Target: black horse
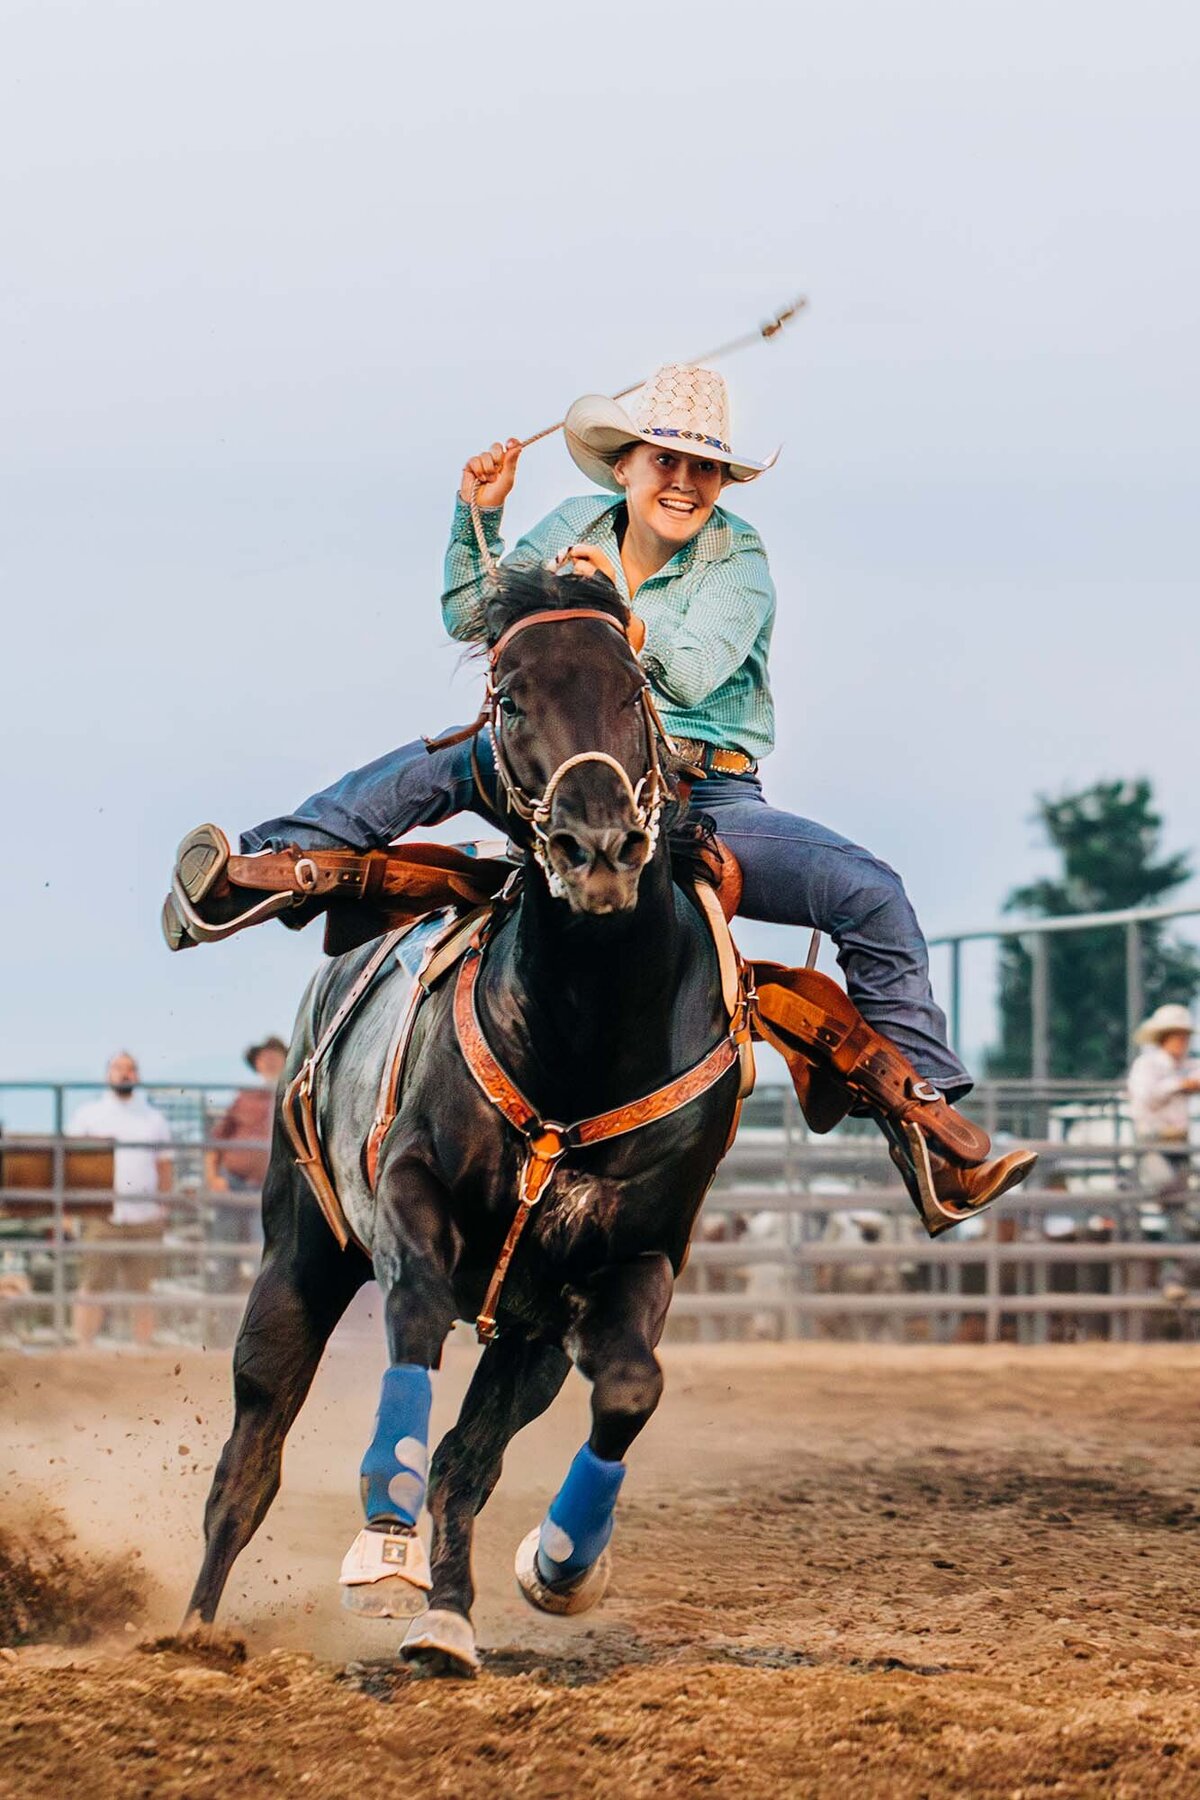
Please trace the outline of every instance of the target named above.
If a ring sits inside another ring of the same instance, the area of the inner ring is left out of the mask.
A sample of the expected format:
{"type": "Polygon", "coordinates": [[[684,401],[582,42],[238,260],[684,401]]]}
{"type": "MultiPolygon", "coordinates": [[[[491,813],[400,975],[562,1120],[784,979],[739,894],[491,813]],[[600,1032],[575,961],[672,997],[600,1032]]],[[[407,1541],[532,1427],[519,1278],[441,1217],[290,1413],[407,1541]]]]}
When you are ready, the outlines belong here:
{"type": "MultiPolygon", "coordinates": [[[[206,1504],[206,1552],[188,1619],[211,1622],[233,1561],[259,1526],[279,1486],[282,1443],[306,1395],[327,1339],[355,1293],[373,1272],[384,1294],[389,1358],[375,1439],[362,1466],[367,1524],[342,1572],[359,1610],[403,1617],[430,1603],[408,1632],[403,1654],[427,1670],[468,1673],[475,1667],[470,1556],[474,1519],[496,1485],[508,1440],[553,1401],[573,1360],[592,1385],[592,1431],[541,1527],[521,1548],[517,1572],[528,1598],[550,1611],[577,1610],[599,1598],[607,1576],[606,1546],[626,1451],[655,1409],[663,1387],[656,1349],[698,1209],[730,1136],[740,1078],[732,1061],[690,1102],[625,1134],[562,1154],[519,1242],[501,1292],[496,1335],[483,1352],[457,1421],[434,1455],[426,1493],[433,1523],[431,1570],[413,1530],[424,1494],[429,1379],[454,1320],[477,1318],[516,1210],[526,1146],[471,1074],[454,1025],[455,979],[436,986],[416,1017],[396,1116],[381,1144],[373,1185],[363,1157],[407,976],[387,963],[325,1063],[319,1115],[328,1166],[357,1244],[339,1249],[278,1125],[264,1195],[265,1251],[234,1351],[236,1417],[206,1504]]],[[[714,942],[690,882],[676,882],[669,839],[682,814],[658,772],[655,716],[625,632],[625,607],[607,582],[539,573],[508,577],[488,606],[489,692],[503,821],[527,854],[518,902],[502,912],[477,964],[475,1015],[492,1055],[543,1120],[573,1121],[625,1106],[702,1064],[730,1034],[714,942]]],[[[290,1053],[289,1076],[298,1070],[371,954],[370,945],[328,964],[310,985],[290,1053]]]]}

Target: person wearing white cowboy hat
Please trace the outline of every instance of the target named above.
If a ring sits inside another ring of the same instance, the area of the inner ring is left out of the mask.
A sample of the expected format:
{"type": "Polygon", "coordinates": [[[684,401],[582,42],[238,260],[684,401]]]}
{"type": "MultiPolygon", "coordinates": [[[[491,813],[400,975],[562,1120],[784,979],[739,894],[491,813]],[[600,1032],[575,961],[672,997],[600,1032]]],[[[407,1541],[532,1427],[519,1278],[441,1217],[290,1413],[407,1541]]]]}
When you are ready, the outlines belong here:
{"type": "Polygon", "coordinates": [[[1155,1045],[1166,1048],[1180,1059],[1185,1056],[1194,1028],[1192,1016],[1189,1009],[1180,1003],[1165,1003],[1138,1026],[1133,1035],[1133,1042],[1142,1047],[1155,1045]]]}
{"type": "MultiPolygon", "coordinates": [[[[758,764],[774,746],[775,715],[767,667],[777,601],[764,546],[754,527],[719,503],[726,488],[751,482],[775,464],[735,448],[726,383],[719,372],[690,364],[662,366],[625,406],[599,395],[585,395],[565,415],[565,442],[573,461],[600,491],[564,501],[520,539],[505,567],[548,565],[611,582],[631,610],[631,636],[676,749],[704,780],[698,800],[742,866],[744,916],[820,928],[833,936],[851,996],[870,1023],[897,1044],[922,1077],[952,1101],[968,1091],[972,1080],[948,1044],[945,1019],[930,990],[926,944],[900,879],[886,864],[827,828],[768,805],[759,779],[758,764]]],[[[420,738],[306,800],[294,813],[269,821],[242,835],[243,854],[289,846],[370,849],[477,805],[469,743],[448,744],[430,751],[420,738]]],[[[499,529],[523,447],[512,438],[468,459],[462,474],[445,567],[442,615],[451,637],[469,642],[483,639],[490,567],[505,555],[499,529]],[[476,507],[488,554],[478,542],[471,506],[476,507]]],[[[935,1172],[939,1194],[963,1209],[982,1207],[1024,1178],[1036,1159],[1026,1151],[966,1170],[943,1165],[935,1172]]],[[[220,844],[191,833],[180,847],[175,877],[190,895],[189,859],[208,885],[220,844]]],[[[173,949],[190,941],[182,918],[163,917],[173,949]]],[[[479,739],[485,778],[490,772],[487,746],[479,739]]]]}
{"type": "Polygon", "coordinates": [[[617,401],[601,395],[586,395],[573,404],[564,423],[565,442],[576,465],[597,485],[622,494],[625,485],[614,471],[614,462],[633,442],[642,441],[656,448],[672,449],[721,464],[732,481],[748,482],[771,467],[779,457],[778,449],[764,461],[736,455],[728,441],[730,428],[728,393],[724,380],[717,371],[690,365],[664,365],[638,392],[627,409],[617,401]]]}
{"type": "Polygon", "coordinates": [[[1134,1031],[1134,1042],[1141,1048],[1130,1069],[1127,1084],[1131,1114],[1138,1142],[1147,1146],[1150,1153],[1141,1161],[1140,1174],[1143,1186],[1169,1192],[1184,1188],[1190,1168],[1190,1097],[1200,1092],[1200,1065],[1188,1056],[1194,1024],[1188,1008],[1176,1002],[1162,1005],[1134,1031]]]}

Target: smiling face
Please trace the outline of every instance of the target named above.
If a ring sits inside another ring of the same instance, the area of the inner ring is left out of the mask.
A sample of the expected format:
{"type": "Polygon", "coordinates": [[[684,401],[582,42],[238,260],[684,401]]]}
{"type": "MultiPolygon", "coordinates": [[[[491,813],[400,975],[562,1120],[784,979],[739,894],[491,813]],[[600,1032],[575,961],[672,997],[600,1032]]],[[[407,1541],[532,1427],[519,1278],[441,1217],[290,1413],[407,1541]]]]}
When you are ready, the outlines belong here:
{"type": "Polygon", "coordinates": [[[669,547],[672,553],[692,540],[710,518],[729,472],[721,462],[642,442],[630,446],[613,465],[613,473],[624,489],[631,525],[669,547]]]}

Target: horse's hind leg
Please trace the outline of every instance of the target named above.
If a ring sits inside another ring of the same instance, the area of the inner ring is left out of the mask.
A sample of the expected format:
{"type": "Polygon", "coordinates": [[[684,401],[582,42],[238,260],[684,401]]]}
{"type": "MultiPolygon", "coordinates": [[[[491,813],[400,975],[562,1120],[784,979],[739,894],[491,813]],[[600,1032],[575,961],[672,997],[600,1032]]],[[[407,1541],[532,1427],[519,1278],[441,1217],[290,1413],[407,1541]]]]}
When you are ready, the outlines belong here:
{"type": "Polygon", "coordinates": [[[673,1288],[673,1273],[665,1256],[653,1255],[605,1269],[595,1281],[573,1331],[578,1367],[592,1383],[592,1432],[575,1459],[542,1524],[523,1541],[517,1556],[517,1580],[527,1600],[542,1610],[562,1613],[584,1611],[601,1599],[608,1583],[607,1544],[612,1531],[617,1498],[624,1476],[624,1455],[659,1403],[663,1383],[655,1350],[663,1328],[673,1288]]]}
{"type": "Polygon", "coordinates": [[[212,1622],[233,1562],[261,1523],[279,1487],[283,1441],[306,1396],[328,1338],[355,1293],[370,1274],[370,1265],[355,1247],[340,1251],[298,1174],[291,1168],[268,1177],[268,1245],[263,1265],[251,1291],[234,1352],[235,1423],[217,1467],[205,1512],[206,1551],[185,1619],[185,1628],[212,1622]],[[281,1236],[271,1239],[270,1211],[285,1215],[281,1236]]]}
{"type": "Polygon", "coordinates": [[[421,1674],[468,1674],[474,1666],[474,1642],[469,1619],[474,1596],[471,1561],[474,1520],[488,1500],[501,1472],[504,1453],[513,1436],[550,1406],[570,1369],[569,1359],[559,1346],[507,1334],[489,1344],[478,1364],[453,1428],[442,1438],[431,1464],[428,1504],[433,1524],[431,1612],[412,1626],[401,1652],[421,1674]]]}

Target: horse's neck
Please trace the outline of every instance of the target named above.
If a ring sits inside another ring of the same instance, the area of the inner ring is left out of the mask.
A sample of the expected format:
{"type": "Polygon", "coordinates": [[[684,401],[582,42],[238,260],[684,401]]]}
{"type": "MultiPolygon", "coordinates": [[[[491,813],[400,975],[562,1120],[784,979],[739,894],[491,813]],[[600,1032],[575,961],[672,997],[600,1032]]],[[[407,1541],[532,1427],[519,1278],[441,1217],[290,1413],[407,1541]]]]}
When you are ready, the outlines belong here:
{"type": "Polygon", "coordinates": [[[678,1030],[677,1003],[695,945],[694,936],[682,927],[667,857],[664,852],[644,871],[634,916],[614,929],[571,917],[562,905],[551,900],[540,872],[530,869],[518,916],[501,938],[486,991],[489,1036],[532,1102],[549,1116],[577,1116],[605,1109],[670,1078],[671,1043],[678,1030]]]}

